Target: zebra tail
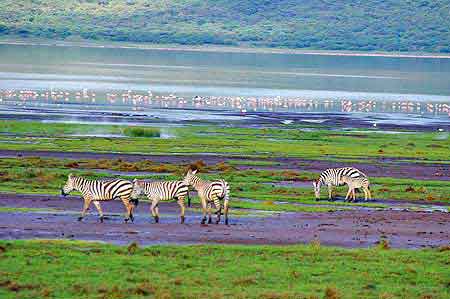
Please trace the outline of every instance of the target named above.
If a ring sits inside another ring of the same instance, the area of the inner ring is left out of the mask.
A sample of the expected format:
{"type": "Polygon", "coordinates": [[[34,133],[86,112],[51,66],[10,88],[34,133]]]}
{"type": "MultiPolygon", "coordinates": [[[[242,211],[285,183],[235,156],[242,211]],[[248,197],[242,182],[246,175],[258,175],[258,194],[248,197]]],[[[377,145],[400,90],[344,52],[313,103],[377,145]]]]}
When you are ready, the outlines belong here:
{"type": "Polygon", "coordinates": [[[229,199],[230,189],[228,183],[224,181],[222,181],[222,185],[224,190],[224,194],[223,199],[228,201],[229,199]]]}

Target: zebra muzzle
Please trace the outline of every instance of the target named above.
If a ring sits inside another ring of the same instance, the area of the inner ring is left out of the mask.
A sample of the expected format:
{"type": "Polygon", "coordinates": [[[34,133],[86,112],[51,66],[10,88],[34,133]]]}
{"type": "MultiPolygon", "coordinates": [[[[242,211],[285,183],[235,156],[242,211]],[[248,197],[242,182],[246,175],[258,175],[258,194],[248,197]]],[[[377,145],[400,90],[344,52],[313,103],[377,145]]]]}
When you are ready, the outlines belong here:
{"type": "Polygon", "coordinates": [[[68,195],[63,191],[65,190],[61,189],[61,195],[65,197],[66,196],[68,195]]]}

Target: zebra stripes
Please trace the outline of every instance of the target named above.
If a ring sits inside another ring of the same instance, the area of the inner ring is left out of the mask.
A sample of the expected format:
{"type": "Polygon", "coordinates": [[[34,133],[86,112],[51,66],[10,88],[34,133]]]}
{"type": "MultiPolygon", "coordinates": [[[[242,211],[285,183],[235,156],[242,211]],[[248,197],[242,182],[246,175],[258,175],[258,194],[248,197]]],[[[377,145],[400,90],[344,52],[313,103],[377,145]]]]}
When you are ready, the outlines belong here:
{"type": "Polygon", "coordinates": [[[184,179],[185,183],[191,186],[197,191],[201,201],[203,217],[201,223],[204,224],[206,223],[206,211],[208,211],[208,217],[209,215],[208,223],[212,223],[211,214],[211,207],[213,203],[216,209],[215,214],[217,215],[216,224],[220,223],[220,218],[222,211],[222,206],[220,202],[223,199],[223,207],[225,219],[225,224],[228,225],[228,211],[229,197],[230,189],[228,183],[224,180],[211,181],[203,180],[196,175],[197,170],[191,171],[193,170],[189,169],[184,179]]]}
{"type": "MultiPolygon", "coordinates": [[[[216,224],[220,223],[221,215],[224,215],[225,225],[229,224],[228,214],[229,210],[230,190],[229,183],[222,179],[213,181],[204,180],[196,175],[197,171],[189,169],[183,180],[177,181],[146,181],[136,179],[132,182],[123,179],[101,180],[90,180],[80,176],[69,175],[66,183],[61,190],[62,195],[67,195],[74,190],[81,192],[84,204],[79,221],[84,218],[91,202],[95,205],[100,216],[99,218],[102,223],[104,218],[100,202],[118,199],[122,200],[127,212],[125,221],[134,221],[133,211],[138,202],[137,197],[143,193],[151,202],[150,210],[155,222],[159,224],[159,202],[176,200],[180,207],[180,215],[181,223],[185,223],[185,199],[189,197],[189,187],[195,188],[200,198],[202,209],[202,217],[201,224],[205,224],[207,219],[206,215],[208,212],[208,223],[212,223],[212,206],[214,205],[216,217],[216,224]]],[[[348,191],[345,200],[356,201],[355,189],[363,188],[366,201],[371,198],[368,178],[363,172],[353,167],[345,167],[341,168],[330,168],[322,172],[317,180],[313,181],[314,190],[316,199],[320,199],[320,190],[322,185],[327,185],[329,199],[332,200],[332,190],[334,186],[348,185],[348,191]]]]}
{"type": "Polygon", "coordinates": [[[347,176],[351,178],[362,177],[367,177],[364,173],[357,169],[353,167],[344,167],[342,168],[333,168],[327,169],[321,173],[318,180],[313,182],[313,184],[316,200],[320,200],[320,190],[322,185],[326,185],[328,189],[329,199],[330,201],[332,198],[332,186],[340,186],[344,184],[342,180],[342,176],[347,176]]]}
{"type": "Polygon", "coordinates": [[[183,224],[185,220],[185,211],[184,200],[188,195],[189,185],[182,181],[157,181],[149,182],[141,180],[133,179],[133,191],[131,195],[132,198],[137,198],[140,194],[144,193],[148,198],[151,202],[151,212],[157,224],[159,221],[159,208],[158,206],[160,201],[177,200],[181,210],[180,219],[181,217],[181,223],[183,224]]]}
{"type": "Polygon", "coordinates": [[[91,202],[93,202],[99,213],[101,222],[103,222],[104,216],[101,208],[100,201],[105,201],[117,199],[121,199],[126,208],[127,214],[125,222],[129,220],[133,221],[134,219],[133,213],[134,203],[138,202],[130,199],[133,188],[133,184],[129,181],[121,179],[115,179],[106,181],[98,180],[89,180],[82,177],[69,174],[67,181],[61,190],[62,195],[66,196],[73,190],[78,191],[81,193],[84,200],[84,204],[81,216],[77,219],[80,221],[83,219],[89,207],[91,202]]]}
{"type": "Polygon", "coordinates": [[[372,198],[371,197],[371,193],[369,187],[370,183],[367,177],[363,176],[356,177],[344,176],[342,178],[342,182],[348,185],[348,191],[345,200],[347,200],[351,201],[351,200],[355,201],[356,198],[355,193],[355,189],[358,188],[363,188],[364,193],[365,197],[365,201],[372,198]],[[350,195],[350,200],[349,198],[350,195]]]}

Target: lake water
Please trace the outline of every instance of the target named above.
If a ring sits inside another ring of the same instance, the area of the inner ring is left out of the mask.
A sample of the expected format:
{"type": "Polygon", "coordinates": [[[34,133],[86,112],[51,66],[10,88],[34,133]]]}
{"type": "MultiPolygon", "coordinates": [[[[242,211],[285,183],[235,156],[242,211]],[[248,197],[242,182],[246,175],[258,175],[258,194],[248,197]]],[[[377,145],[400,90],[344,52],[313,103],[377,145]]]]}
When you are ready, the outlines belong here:
{"type": "Polygon", "coordinates": [[[450,112],[450,59],[328,56],[318,55],[228,53],[171,50],[147,50],[124,48],[96,48],[16,45],[0,45],[0,99],[3,105],[18,104],[22,105],[89,104],[115,106],[133,106],[136,110],[148,107],[278,111],[396,112],[448,116],[450,112]]]}

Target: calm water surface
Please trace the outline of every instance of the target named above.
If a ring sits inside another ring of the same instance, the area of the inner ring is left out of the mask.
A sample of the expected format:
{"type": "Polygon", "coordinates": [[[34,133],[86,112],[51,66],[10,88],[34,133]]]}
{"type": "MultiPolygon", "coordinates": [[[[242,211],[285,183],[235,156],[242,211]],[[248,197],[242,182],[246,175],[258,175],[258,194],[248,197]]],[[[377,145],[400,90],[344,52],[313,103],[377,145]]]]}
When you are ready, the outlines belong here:
{"type": "Polygon", "coordinates": [[[225,53],[153,50],[12,45],[0,45],[0,95],[3,105],[14,102],[25,104],[45,103],[49,105],[56,102],[60,105],[74,102],[99,103],[111,105],[118,104],[169,107],[185,106],[201,108],[268,110],[315,111],[331,110],[349,112],[356,111],[397,112],[418,113],[437,112],[441,115],[447,114],[450,107],[450,59],[399,58],[385,57],[348,57],[313,55],[225,53]]]}

